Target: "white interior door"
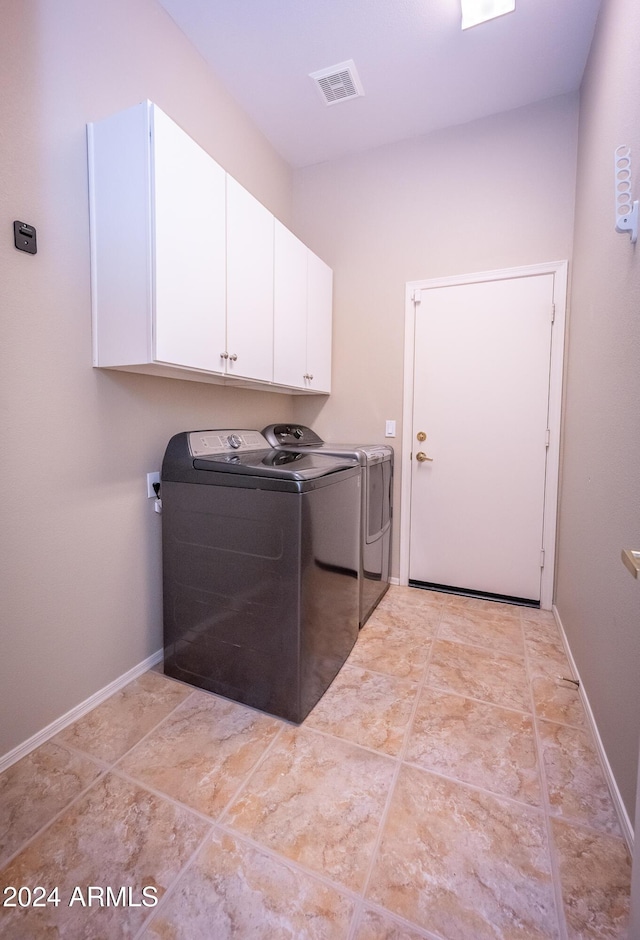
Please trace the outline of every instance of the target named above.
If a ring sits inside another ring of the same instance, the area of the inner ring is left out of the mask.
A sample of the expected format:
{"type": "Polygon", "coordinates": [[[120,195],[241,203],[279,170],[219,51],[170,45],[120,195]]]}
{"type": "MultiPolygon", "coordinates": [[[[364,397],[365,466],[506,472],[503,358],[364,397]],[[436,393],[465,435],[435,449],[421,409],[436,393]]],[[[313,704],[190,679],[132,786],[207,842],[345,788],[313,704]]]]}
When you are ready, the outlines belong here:
{"type": "Polygon", "coordinates": [[[420,291],[420,302],[415,304],[415,324],[409,573],[409,580],[525,599],[540,600],[548,430],[553,293],[553,273],[439,287],[420,291]],[[420,452],[430,459],[418,460],[420,452]]]}

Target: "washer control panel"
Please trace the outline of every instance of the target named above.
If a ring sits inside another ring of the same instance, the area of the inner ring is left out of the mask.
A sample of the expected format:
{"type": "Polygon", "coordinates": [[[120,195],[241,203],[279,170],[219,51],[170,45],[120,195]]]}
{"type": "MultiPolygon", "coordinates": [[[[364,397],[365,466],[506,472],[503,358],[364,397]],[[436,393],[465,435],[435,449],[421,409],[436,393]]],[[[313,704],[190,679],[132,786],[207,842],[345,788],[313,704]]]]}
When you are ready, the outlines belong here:
{"type": "Polygon", "coordinates": [[[258,430],[234,429],[198,431],[189,432],[189,446],[192,457],[200,457],[210,455],[219,455],[269,449],[270,446],[264,436],[258,430]]]}

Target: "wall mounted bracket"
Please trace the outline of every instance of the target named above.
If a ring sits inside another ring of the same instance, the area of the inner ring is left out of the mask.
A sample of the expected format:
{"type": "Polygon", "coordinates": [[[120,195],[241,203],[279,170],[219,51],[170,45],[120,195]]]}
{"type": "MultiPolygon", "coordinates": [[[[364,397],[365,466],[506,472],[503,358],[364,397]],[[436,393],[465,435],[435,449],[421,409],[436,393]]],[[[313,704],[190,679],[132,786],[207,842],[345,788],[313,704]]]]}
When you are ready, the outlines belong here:
{"type": "Polygon", "coordinates": [[[625,145],[620,145],[615,152],[615,191],[616,213],[616,233],[630,233],[631,242],[636,244],[638,233],[639,205],[638,200],[632,201],[631,184],[631,149],[625,145]]]}
{"type": "Polygon", "coordinates": [[[32,254],[37,253],[36,228],[31,225],[17,220],[13,222],[14,232],[14,242],[16,249],[32,254]]]}
{"type": "Polygon", "coordinates": [[[636,551],[631,549],[622,549],[622,561],[626,567],[637,580],[640,575],[640,551],[636,551]]]}

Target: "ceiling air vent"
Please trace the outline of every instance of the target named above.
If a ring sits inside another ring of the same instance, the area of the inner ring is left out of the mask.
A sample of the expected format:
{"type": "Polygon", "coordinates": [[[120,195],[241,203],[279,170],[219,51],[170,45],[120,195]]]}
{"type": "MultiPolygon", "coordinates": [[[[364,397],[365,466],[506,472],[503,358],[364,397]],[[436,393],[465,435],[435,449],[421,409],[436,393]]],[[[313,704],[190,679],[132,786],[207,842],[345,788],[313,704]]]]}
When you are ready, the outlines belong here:
{"type": "Polygon", "coordinates": [[[328,105],[335,104],[348,99],[365,95],[353,60],[348,60],[337,65],[311,73],[310,77],[315,81],[323,101],[328,105]]]}

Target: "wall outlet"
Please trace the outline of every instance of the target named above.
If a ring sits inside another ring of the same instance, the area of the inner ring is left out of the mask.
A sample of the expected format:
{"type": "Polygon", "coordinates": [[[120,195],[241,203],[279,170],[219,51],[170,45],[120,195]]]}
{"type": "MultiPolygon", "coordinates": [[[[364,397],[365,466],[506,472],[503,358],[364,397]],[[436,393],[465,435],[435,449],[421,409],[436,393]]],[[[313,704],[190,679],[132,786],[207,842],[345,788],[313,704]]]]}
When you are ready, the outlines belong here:
{"type": "Polygon", "coordinates": [[[153,487],[154,483],[160,484],[160,471],[156,471],[154,472],[148,473],[146,477],[147,481],[147,498],[156,498],[156,493],[153,487]]]}

